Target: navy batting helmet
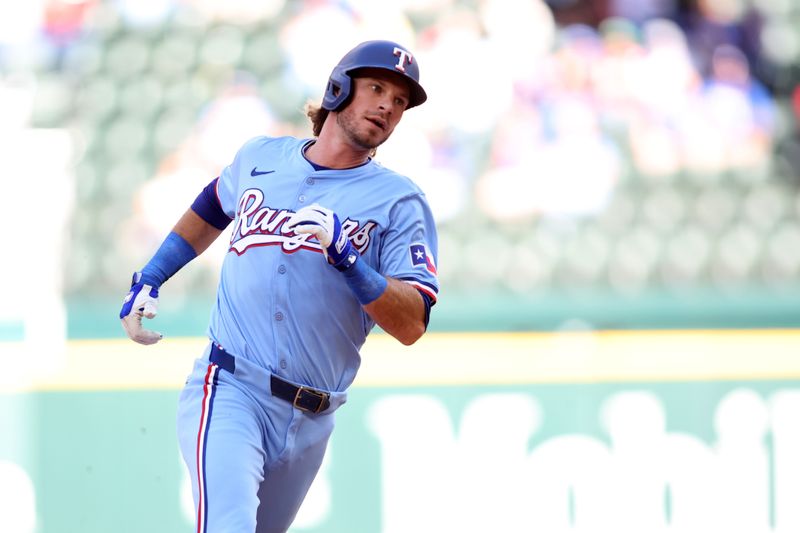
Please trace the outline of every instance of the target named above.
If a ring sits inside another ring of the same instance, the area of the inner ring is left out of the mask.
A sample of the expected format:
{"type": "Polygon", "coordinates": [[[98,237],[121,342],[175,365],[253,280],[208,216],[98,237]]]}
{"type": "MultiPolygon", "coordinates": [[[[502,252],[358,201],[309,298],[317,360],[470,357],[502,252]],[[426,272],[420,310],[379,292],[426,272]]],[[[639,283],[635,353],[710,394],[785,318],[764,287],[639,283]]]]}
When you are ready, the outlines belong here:
{"type": "Polygon", "coordinates": [[[346,105],[352,91],[352,80],[353,74],[356,70],[366,68],[376,68],[385,69],[402,75],[408,83],[410,94],[408,109],[426,102],[427,96],[419,81],[419,69],[416,59],[407,49],[394,42],[381,40],[375,40],[361,43],[346,54],[334,68],[329,79],[322,102],[322,107],[330,111],[337,111],[346,105]]]}

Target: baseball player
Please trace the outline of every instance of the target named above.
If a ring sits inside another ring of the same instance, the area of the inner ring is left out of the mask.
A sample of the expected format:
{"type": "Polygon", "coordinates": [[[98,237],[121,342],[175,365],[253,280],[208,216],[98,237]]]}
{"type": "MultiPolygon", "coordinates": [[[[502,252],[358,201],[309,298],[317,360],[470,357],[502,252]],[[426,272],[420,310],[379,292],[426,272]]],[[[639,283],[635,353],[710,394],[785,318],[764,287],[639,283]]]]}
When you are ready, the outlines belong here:
{"type": "Polygon", "coordinates": [[[424,103],[427,97],[419,81],[417,58],[406,48],[390,41],[367,41],[348,52],[331,72],[321,106],[308,106],[314,137],[309,139],[257,137],[244,144],[229,165],[199,195],[146,266],[136,273],[119,315],[129,338],[146,345],[160,341],[161,334],[142,328],[142,319],[156,316],[160,286],[199,253],[203,252],[233,221],[229,249],[222,267],[217,297],[208,328],[209,344],[197,362],[179,398],[177,425],[180,448],[191,475],[198,532],[284,532],[290,526],[320,466],[334,423],[334,411],[343,404],[360,364],[359,350],[375,323],[404,344],[411,345],[423,335],[438,292],[436,265],[437,233],[425,196],[412,181],[380,165],[373,158],[376,148],[388,139],[406,110],[424,103]]]}

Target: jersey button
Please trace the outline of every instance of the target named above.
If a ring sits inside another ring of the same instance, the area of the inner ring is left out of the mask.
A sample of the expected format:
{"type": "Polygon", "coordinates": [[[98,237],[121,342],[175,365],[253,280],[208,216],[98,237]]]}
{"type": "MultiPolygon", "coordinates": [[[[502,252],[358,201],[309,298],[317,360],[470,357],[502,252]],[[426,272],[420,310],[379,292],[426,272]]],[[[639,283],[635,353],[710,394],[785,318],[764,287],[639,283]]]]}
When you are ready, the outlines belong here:
{"type": "Polygon", "coordinates": [[[298,200],[300,203],[304,203],[306,200],[306,196],[304,195],[300,195],[298,199],[298,200]]]}
{"type": "Polygon", "coordinates": [[[285,266],[286,265],[280,265],[278,268],[278,272],[281,274],[285,274],[287,270],[285,266]]]}
{"type": "Polygon", "coordinates": [[[281,359],[280,361],[280,365],[281,369],[286,369],[288,365],[286,360],[285,359],[281,359]]]}
{"type": "Polygon", "coordinates": [[[276,321],[282,321],[284,317],[283,313],[279,311],[275,313],[274,317],[276,321]]]}
{"type": "Polygon", "coordinates": [[[311,185],[315,184],[314,183],[314,178],[310,177],[309,176],[306,180],[306,184],[311,185]]]}

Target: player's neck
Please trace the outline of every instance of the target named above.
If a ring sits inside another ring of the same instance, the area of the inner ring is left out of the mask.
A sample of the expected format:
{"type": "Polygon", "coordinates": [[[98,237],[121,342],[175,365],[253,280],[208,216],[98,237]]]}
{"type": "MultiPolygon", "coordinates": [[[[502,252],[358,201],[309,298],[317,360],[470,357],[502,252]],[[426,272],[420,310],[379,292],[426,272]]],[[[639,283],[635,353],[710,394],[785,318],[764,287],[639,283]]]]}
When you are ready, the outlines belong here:
{"type": "Polygon", "coordinates": [[[354,148],[351,144],[326,133],[323,128],[323,131],[316,141],[306,148],[305,153],[305,157],[314,163],[318,165],[334,169],[344,169],[356,167],[365,163],[369,158],[371,154],[371,150],[358,148],[354,148]]]}

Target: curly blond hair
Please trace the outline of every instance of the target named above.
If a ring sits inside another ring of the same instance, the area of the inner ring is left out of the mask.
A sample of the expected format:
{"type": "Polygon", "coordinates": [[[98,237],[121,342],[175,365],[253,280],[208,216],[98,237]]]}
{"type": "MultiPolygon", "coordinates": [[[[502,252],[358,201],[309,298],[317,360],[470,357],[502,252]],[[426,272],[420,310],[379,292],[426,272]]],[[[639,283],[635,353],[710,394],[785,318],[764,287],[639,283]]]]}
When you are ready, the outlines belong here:
{"type": "Polygon", "coordinates": [[[312,102],[308,102],[305,106],[305,114],[310,119],[312,127],[312,132],[314,137],[319,137],[324,123],[329,114],[329,110],[323,108],[319,105],[315,104],[312,102]]]}

